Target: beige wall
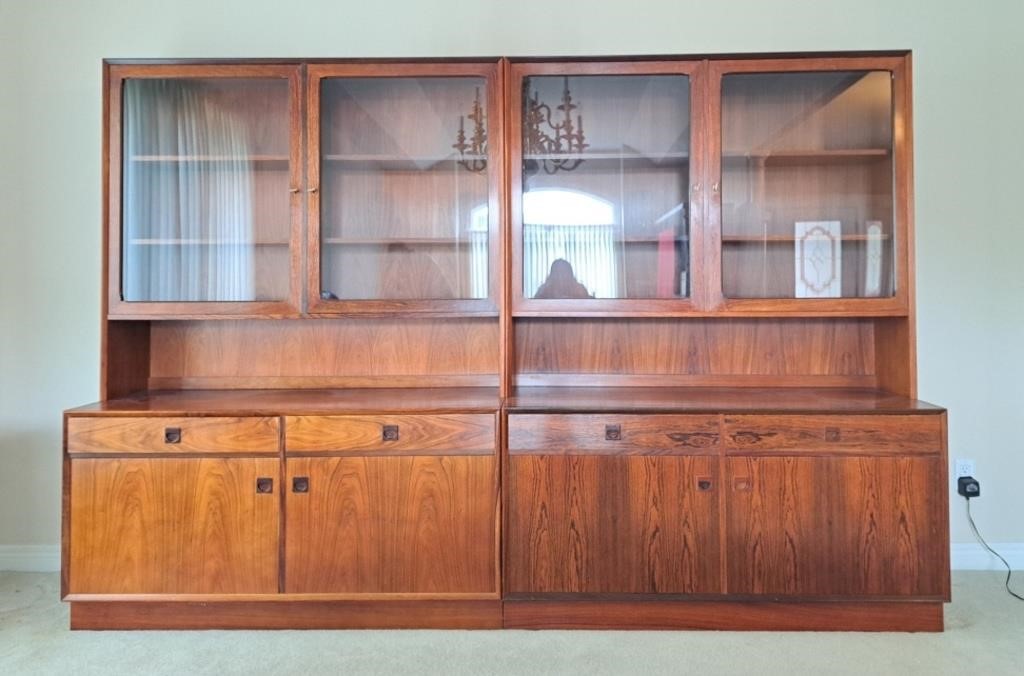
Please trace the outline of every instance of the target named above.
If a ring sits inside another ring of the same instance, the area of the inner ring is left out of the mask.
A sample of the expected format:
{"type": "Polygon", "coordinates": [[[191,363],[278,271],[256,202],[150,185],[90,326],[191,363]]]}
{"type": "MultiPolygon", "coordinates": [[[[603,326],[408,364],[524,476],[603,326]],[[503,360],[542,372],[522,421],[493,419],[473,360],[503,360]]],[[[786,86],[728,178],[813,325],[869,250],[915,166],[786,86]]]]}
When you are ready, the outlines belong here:
{"type": "MultiPolygon", "coordinates": [[[[1024,217],[1024,87],[1022,83],[1024,4],[1017,0],[940,1],[902,0],[731,2],[664,0],[601,1],[313,0],[300,1],[0,0],[0,300],[0,545],[55,544],[59,539],[60,410],[97,398],[99,328],[101,59],[105,57],[413,56],[689,53],[913,48],[914,52],[920,396],[950,408],[950,454],[975,458],[984,496],[976,503],[975,516],[992,542],[1024,542],[1024,356],[1024,217]]],[[[970,541],[959,500],[953,502],[953,541],[970,541]]]]}

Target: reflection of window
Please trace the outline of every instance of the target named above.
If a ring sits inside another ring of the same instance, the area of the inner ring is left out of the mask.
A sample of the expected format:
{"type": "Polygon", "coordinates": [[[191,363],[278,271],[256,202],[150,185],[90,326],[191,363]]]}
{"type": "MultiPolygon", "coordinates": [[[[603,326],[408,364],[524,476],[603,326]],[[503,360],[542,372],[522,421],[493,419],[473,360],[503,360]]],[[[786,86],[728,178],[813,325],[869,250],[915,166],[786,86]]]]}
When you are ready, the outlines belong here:
{"type": "Polygon", "coordinates": [[[531,299],[548,276],[553,262],[561,257],[570,263],[576,278],[596,298],[617,297],[618,279],[614,247],[615,209],[612,203],[590,194],[574,190],[547,188],[526,191],[523,196],[524,296],[531,299]]]}
{"type": "Polygon", "coordinates": [[[488,207],[485,203],[471,209],[469,229],[470,251],[471,298],[486,298],[488,294],[488,207]]]}
{"type": "Polygon", "coordinates": [[[251,168],[246,128],[227,111],[202,96],[202,91],[195,84],[179,80],[129,80],[124,87],[125,154],[136,161],[126,162],[124,172],[124,244],[123,297],[130,301],[248,301],[255,300],[251,168]],[[139,157],[165,156],[179,161],[140,162],[139,157]],[[224,158],[214,162],[195,161],[205,157],[224,158]]]}

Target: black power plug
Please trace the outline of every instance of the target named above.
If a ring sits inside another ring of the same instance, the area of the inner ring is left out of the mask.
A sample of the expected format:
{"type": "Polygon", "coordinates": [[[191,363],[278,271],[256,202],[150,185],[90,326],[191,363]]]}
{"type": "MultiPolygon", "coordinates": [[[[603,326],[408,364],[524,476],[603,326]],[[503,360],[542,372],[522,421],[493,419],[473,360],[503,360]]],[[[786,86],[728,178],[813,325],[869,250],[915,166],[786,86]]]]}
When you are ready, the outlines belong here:
{"type": "Polygon", "coordinates": [[[968,499],[973,498],[980,497],[980,484],[977,480],[970,476],[958,477],[958,494],[968,499]]]}

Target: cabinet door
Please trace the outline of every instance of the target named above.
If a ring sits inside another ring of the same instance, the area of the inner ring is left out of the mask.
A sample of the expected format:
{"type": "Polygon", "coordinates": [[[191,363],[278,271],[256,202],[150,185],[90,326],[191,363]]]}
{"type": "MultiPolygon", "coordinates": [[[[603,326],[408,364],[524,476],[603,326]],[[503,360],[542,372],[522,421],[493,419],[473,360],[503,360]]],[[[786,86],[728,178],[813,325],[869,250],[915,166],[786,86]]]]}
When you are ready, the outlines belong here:
{"type": "Polygon", "coordinates": [[[506,550],[506,591],[512,593],[551,592],[628,593],[720,593],[718,458],[713,456],[643,455],[546,455],[524,454],[509,457],[506,550]]]}
{"type": "Polygon", "coordinates": [[[721,277],[721,303],[735,309],[805,310],[813,303],[818,310],[865,309],[898,311],[906,306],[906,231],[908,222],[909,154],[905,61],[899,57],[876,59],[841,59],[714,62],[711,67],[712,96],[718,108],[718,134],[712,134],[712,175],[717,176],[710,199],[711,228],[721,233],[720,261],[708,271],[721,277]]]}
{"type": "Polygon", "coordinates": [[[109,283],[110,315],[118,317],[148,316],[296,314],[299,310],[298,264],[301,247],[300,83],[298,66],[189,66],[110,66],[108,154],[110,247],[109,283]]]}
{"type": "Polygon", "coordinates": [[[71,460],[69,570],[69,592],[73,594],[190,593],[274,593],[278,591],[279,459],[271,458],[78,458],[71,460]]]}
{"type": "Polygon", "coordinates": [[[496,473],[494,456],[412,456],[289,458],[287,462],[286,591],[290,593],[496,593],[496,473]]]}
{"type": "Polygon", "coordinates": [[[511,185],[514,259],[512,287],[514,308],[538,313],[575,314],[688,309],[695,294],[703,222],[699,189],[700,159],[692,149],[700,147],[703,117],[694,77],[700,64],[687,62],[648,62],[644,63],[583,63],[513,64],[511,90],[511,185]]]}
{"type": "Polygon", "coordinates": [[[945,536],[944,466],[939,456],[925,457],[733,457],[727,459],[728,500],[727,537],[729,593],[810,596],[942,596],[948,592],[948,553],[945,536]]]}
{"type": "Polygon", "coordinates": [[[309,297],[313,312],[418,312],[495,313],[497,293],[502,134],[497,63],[464,64],[318,65],[309,66],[310,111],[316,111],[309,124],[309,297]]]}

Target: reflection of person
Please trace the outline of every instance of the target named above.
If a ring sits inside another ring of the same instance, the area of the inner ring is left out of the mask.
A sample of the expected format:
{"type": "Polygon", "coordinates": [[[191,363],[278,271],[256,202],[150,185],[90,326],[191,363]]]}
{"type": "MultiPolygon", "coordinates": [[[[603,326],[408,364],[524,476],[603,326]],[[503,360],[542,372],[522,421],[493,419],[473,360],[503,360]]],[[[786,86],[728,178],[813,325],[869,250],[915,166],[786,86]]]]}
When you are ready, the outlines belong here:
{"type": "Polygon", "coordinates": [[[548,277],[535,294],[534,298],[541,299],[574,298],[592,298],[586,287],[576,280],[572,266],[567,260],[559,258],[552,263],[548,277]]]}

